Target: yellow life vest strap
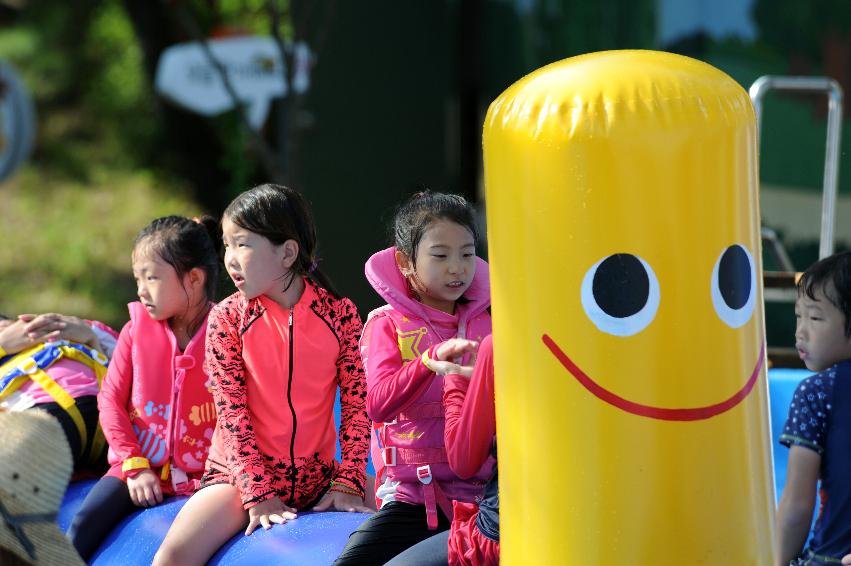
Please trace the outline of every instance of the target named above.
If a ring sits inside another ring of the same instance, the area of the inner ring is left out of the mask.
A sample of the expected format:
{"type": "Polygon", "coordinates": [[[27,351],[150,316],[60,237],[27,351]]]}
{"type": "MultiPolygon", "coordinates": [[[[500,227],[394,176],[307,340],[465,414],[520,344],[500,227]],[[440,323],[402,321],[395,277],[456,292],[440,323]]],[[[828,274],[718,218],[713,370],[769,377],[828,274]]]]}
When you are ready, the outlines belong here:
{"type": "MultiPolygon", "coordinates": [[[[0,375],[15,368],[19,369],[25,374],[16,378],[10,383],[5,392],[7,394],[18,389],[27,379],[32,379],[36,383],[58,404],[65,410],[76,426],[80,435],[81,449],[81,455],[85,453],[88,441],[87,431],[84,420],[74,399],[65,391],[42,369],[37,365],[32,356],[37,352],[47,347],[47,344],[41,344],[36,350],[28,349],[14,356],[0,367],[0,375]]],[[[65,358],[82,364],[91,369],[95,374],[99,389],[106,374],[108,361],[106,357],[95,349],[90,349],[91,355],[70,346],[58,346],[63,355],[58,359],[65,358]]],[[[88,451],[90,463],[95,463],[98,457],[106,445],[106,441],[99,423],[92,440],[92,445],[88,451]]]]}
{"type": "MultiPolygon", "coordinates": [[[[44,348],[44,344],[40,344],[36,349],[28,349],[14,355],[8,360],[0,366],[0,376],[4,375],[20,366],[30,359],[33,354],[44,348]]],[[[19,388],[28,379],[28,375],[21,375],[11,381],[3,391],[3,396],[10,394],[19,388]]]]}
{"type": "Polygon", "coordinates": [[[81,413],[76,405],[75,399],[64,390],[44,371],[37,366],[34,361],[30,360],[30,364],[21,367],[37,385],[38,384],[48,395],[68,413],[78,430],[80,436],[81,450],[84,450],[88,441],[86,427],[81,413]]]}
{"type": "Polygon", "coordinates": [[[99,422],[93,437],[92,442],[88,455],[87,463],[91,465],[98,463],[98,459],[106,445],[106,440],[99,422]]]}
{"type": "Polygon", "coordinates": [[[96,356],[99,356],[103,359],[94,359],[83,352],[74,348],[65,346],[60,347],[65,358],[84,364],[95,372],[99,387],[107,370],[106,366],[109,361],[96,350],[92,349],[92,353],[96,356]]]}

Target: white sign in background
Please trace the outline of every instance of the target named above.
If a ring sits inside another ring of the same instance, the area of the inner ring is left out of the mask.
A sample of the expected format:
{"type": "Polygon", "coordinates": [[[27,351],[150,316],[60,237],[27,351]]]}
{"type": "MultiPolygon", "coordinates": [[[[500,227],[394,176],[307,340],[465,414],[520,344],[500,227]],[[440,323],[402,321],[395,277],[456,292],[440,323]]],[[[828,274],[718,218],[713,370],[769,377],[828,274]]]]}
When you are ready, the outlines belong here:
{"type": "MultiPolygon", "coordinates": [[[[254,129],[260,128],[266,119],[272,99],[286,96],[290,88],[297,94],[305,93],[309,87],[309,77],[311,53],[309,47],[301,41],[294,45],[294,74],[291,86],[286,83],[286,68],[277,42],[272,37],[251,36],[207,40],[214,59],[224,67],[229,81],[241,103],[246,105],[249,122],[254,129]]],[[[176,44],[164,51],[159,60],[155,82],[156,92],[191,111],[204,115],[216,115],[234,108],[235,102],[226,89],[220,73],[198,42],[176,44]]]]}

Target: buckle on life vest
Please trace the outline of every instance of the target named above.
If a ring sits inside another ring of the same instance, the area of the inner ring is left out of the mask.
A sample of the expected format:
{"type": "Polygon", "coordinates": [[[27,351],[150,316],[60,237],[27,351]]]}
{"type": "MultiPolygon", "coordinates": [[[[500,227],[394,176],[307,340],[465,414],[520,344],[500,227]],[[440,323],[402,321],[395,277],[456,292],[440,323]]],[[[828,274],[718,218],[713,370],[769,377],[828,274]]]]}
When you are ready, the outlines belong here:
{"type": "Polygon", "coordinates": [[[195,368],[195,360],[194,356],[190,355],[180,355],[175,357],[175,368],[178,369],[189,370],[195,368]]]}
{"type": "Polygon", "coordinates": [[[382,449],[382,459],[385,466],[396,466],[396,457],[397,451],[395,446],[390,446],[382,449]]]}
{"type": "Polygon", "coordinates": [[[31,357],[24,360],[19,364],[18,369],[23,373],[28,375],[32,375],[36,373],[39,369],[37,362],[31,357]]]}
{"type": "Polygon", "coordinates": [[[422,465],[424,466],[419,466],[416,470],[417,477],[422,484],[427,485],[431,483],[432,479],[432,474],[430,469],[430,465],[422,465]]]}
{"type": "Polygon", "coordinates": [[[100,364],[104,366],[108,366],[109,361],[102,353],[95,349],[91,349],[90,352],[94,360],[100,364]]]}

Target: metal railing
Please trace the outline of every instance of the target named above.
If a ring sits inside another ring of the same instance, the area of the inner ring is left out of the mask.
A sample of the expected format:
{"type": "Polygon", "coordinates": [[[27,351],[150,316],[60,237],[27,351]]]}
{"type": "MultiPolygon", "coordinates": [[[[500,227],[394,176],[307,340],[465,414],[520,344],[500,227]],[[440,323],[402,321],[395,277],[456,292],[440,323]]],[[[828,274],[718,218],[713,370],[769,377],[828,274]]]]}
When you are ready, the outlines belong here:
{"type": "Polygon", "coordinates": [[[821,227],[819,249],[819,259],[829,256],[834,252],[836,204],[838,180],[843,91],[838,82],[828,77],[773,76],[766,75],[756,80],[748,90],[755,109],[757,121],[757,131],[761,132],[762,118],[762,101],[766,93],[773,90],[777,91],[809,93],[826,93],[828,97],[828,110],[822,204],[821,227]]]}

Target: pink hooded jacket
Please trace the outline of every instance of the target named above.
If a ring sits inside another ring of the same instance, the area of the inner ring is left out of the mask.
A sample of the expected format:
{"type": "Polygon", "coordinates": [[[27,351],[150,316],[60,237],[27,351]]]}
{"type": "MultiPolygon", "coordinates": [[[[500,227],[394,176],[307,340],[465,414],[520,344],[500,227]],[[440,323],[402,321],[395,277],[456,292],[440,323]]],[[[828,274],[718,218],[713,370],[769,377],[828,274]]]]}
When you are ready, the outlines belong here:
{"type": "Polygon", "coordinates": [[[470,502],[480,495],[494,463],[490,460],[468,480],[461,480],[449,469],[444,444],[443,379],[425,366],[421,358],[423,353],[456,335],[479,341],[491,332],[488,265],[478,257],[474,278],[464,297],[468,302],[459,302],[454,316],[423,304],[408,295],[406,281],[395,262],[395,248],[390,247],[375,254],[366,262],[365,271],[369,283],[389,304],[370,313],[362,337],[360,347],[367,378],[367,412],[375,424],[372,446],[377,473],[377,491],[384,503],[393,500],[424,505],[427,495],[424,485],[427,481],[435,481],[447,498],[470,502]],[[430,476],[423,482],[423,471],[417,470],[429,464],[430,476]]]}

